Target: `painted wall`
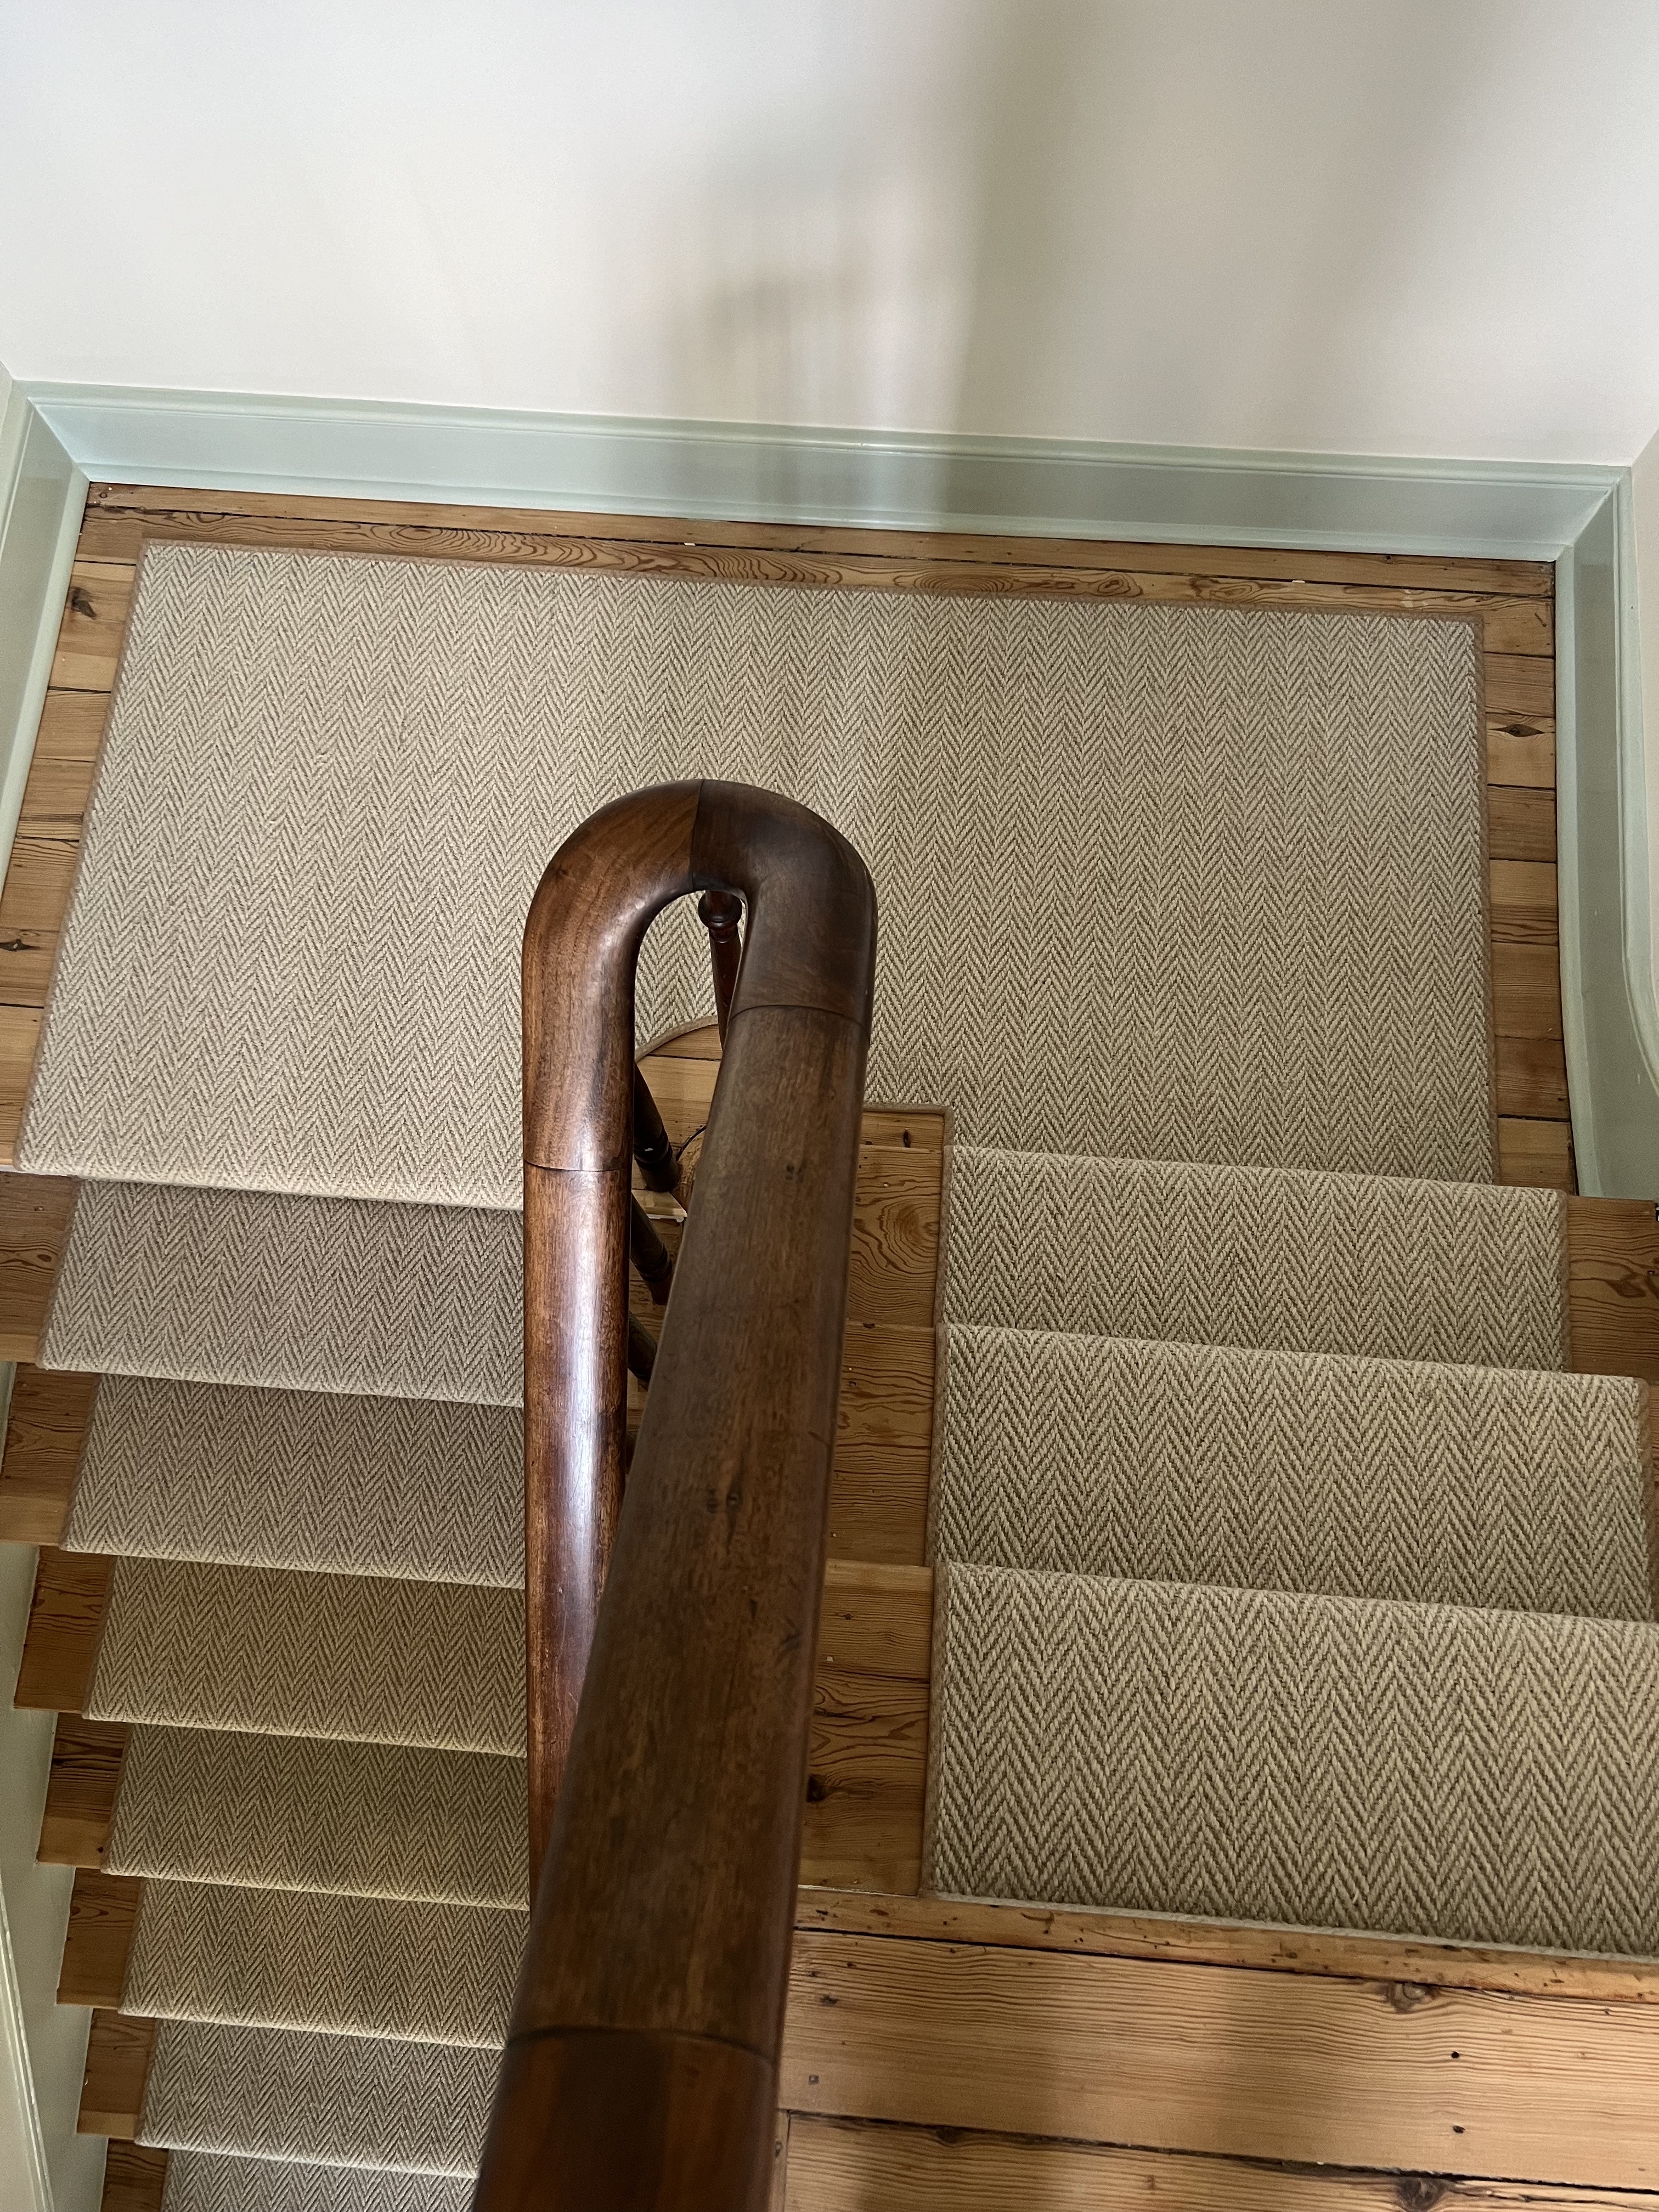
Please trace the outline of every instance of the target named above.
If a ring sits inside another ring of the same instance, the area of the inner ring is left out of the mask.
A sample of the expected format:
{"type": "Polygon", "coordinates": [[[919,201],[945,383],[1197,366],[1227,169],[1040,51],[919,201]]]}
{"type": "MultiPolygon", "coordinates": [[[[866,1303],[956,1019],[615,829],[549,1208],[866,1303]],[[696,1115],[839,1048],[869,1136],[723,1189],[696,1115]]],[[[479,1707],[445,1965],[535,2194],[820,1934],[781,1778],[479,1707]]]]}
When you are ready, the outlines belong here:
{"type": "Polygon", "coordinates": [[[20,378],[434,401],[519,408],[1334,452],[1631,460],[1659,424],[1659,8],[1644,0],[289,0],[283,8],[227,8],[211,0],[85,0],[75,9],[0,5],[0,204],[33,212],[0,232],[0,352],[20,378]]]}

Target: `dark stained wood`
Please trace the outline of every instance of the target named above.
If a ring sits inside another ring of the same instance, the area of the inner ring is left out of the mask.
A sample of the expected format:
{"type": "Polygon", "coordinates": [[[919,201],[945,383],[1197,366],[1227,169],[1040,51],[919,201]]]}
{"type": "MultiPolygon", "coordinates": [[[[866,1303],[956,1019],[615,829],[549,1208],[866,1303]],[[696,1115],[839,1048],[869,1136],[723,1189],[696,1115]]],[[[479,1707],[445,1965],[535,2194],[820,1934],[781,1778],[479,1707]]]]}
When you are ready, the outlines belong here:
{"type": "Polygon", "coordinates": [[[34,1589],[14,1698],[18,1708],[79,1712],[91,1683],[112,1571],[111,1560],[101,1556],[42,1547],[39,1554],[34,1589]]]}
{"type": "Polygon", "coordinates": [[[61,1539],[74,1488],[96,1387],[97,1377],[41,1370],[26,1363],[16,1368],[0,1467],[0,1540],[55,1547],[61,1539]]]}
{"type": "Polygon", "coordinates": [[[673,1191],[678,1180],[678,1164],[672,1146],[653,1096],[643,1075],[635,1067],[632,1079],[633,1121],[632,1151],[647,1188],[660,1191],[673,1191]]]}
{"type": "Polygon", "coordinates": [[[143,1888],[141,1880],[81,1869],[75,1877],[57,1996],[59,2003],[120,2008],[143,1888]]]}
{"type": "MultiPolygon", "coordinates": [[[[627,1363],[629,1374],[643,1385],[648,1385],[654,1368],[657,1341],[638,1317],[629,1313],[627,1322],[627,1363]]],[[[608,1557],[608,1542],[605,1548],[608,1557]]]]}
{"type": "Polygon", "coordinates": [[[765,2204],[802,1818],[874,957],[874,898],[863,863],[827,823],[776,795],[713,781],[636,793],[596,815],[555,856],[530,910],[524,962],[526,1301],[526,1374],[533,1860],[543,1870],[477,2202],[481,2212],[520,2212],[521,2177],[573,2164],[586,2177],[580,2197],[617,2207],[765,2204]],[[633,969],[646,926],[672,897],[706,890],[740,895],[750,920],[716,1101],[607,1570],[606,1540],[626,1407],[619,1348],[624,1341],[633,969]],[[577,1685],[582,1692],[566,1754],[561,1730],[577,1685]],[[581,1645],[600,1580],[605,1587],[588,1652],[581,1645]]]}
{"type": "Polygon", "coordinates": [[[60,1714],[57,1722],[38,1855],[40,1862],[93,1869],[102,1868],[108,1848],[129,1729],[125,1724],[93,1721],[76,1714],[60,1714]]]}
{"type": "Polygon", "coordinates": [[[725,1041],[741,957],[741,901],[732,895],[718,891],[706,892],[698,902],[697,915],[708,932],[719,1036],[725,1041]]]}
{"type": "Polygon", "coordinates": [[[112,2140],[108,2146],[100,2212],[161,2212],[169,2156],[167,2150],[112,2140]]]}
{"type": "Polygon", "coordinates": [[[630,1199],[629,1246],[631,1261],[655,1305],[665,1305],[672,1280],[672,1260],[658,1231],[636,1199],[630,1199]]]}

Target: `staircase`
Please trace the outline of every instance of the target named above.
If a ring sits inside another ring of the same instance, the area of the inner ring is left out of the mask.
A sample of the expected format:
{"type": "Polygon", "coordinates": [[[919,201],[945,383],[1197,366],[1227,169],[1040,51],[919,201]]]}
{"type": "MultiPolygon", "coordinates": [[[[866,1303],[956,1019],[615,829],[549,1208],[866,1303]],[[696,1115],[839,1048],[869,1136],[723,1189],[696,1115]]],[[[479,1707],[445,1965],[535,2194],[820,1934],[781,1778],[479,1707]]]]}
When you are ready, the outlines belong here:
{"type": "MultiPolygon", "coordinates": [[[[1659,1643],[1651,1534],[1654,1212],[1526,1184],[1559,1121],[1492,1110],[1547,1094],[1547,1042],[1507,1029],[1538,968],[1502,962],[1484,862],[1470,616],[1523,653],[1528,600],[1443,583],[1330,646],[1259,605],[1187,637],[1171,592],[1132,653],[1123,635],[945,597],[939,629],[843,640],[838,682],[878,647],[896,696],[927,697],[916,754],[956,746],[945,826],[846,745],[827,767],[772,757],[873,846],[888,951],[872,1094],[863,1130],[775,2198],[798,2212],[959,2202],[1349,2203],[1238,2160],[1527,2179],[1534,2204],[1582,2203],[1576,2185],[1659,2190],[1659,2141],[1642,2115],[1659,2042],[1659,1643]],[[942,943],[916,885],[947,882],[957,851],[1017,856],[942,943]],[[1231,2002],[1244,2047],[1283,2056],[1230,2089],[1182,2008],[1231,2002]],[[1055,732],[1030,736],[1026,652],[1061,659],[1055,732]],[[1460,2004],[1472,2008],[1451,2056],[1398,2038],[1460,2004]],[[1356,769],[1360,698],[1394,717],[1356,769]],[[1305,906],[1276,886],[1323,839],[1305,906]],[[1252,821],[1273,824],[1273,866],[1238,843],[1252,821]],[[1147,884],[1186,866],[1168,914],[1147,884]]],[[[526,1931],[520,1229],[502,1158],[499,1032],[458,1045],[418,981],[441,944],[448,991],[518,896],[512,867],[458,830],[422,784],[423,832],[447,842],[429,911],[376,918],[369,874],[349,891],[374,950],[350,955],[362,1021],[304,940],[325,906],[313,802],[365,806],[332,706],[313,768],[284,767],[281,717],[313,635],[337,656],[422,636],[412,562],[342,603],[343,558],[288,567],[276,518],[147,517],[110,497],[88,527],[172,535],[146,569],[9,1201],[51,1297],[24,1291],[0,1533],[45,1542],[17,1701],[60,1713],[41,1856],[79,1868],[61,1994],[96,2011],[82,2124],[111,2136],[110,2212],[421,2212],[467,2203],[526,1931]],[[167,782],[172,712],[201,731],[255,730],[264,750],[167,782]],[[237,884],[237,955],[206,974],[199,940],[237,884]],[[270,1054],[285,1023],[309,1036],[319,1080],[299,1088],[270,1054]],[[276,607],[247,665],[192,648],[276,607]],[[305,896],[272,893],[297,848],[305,896]],[[466,935],[469,870],[489,927],[466,935]],[[200,862],[207,820],[234,865],[200,862]]],[[[684,603],[656,630],[621,587],[586,629],[580,772],[602,787],[624,722],[665,696],[708,714],[677,671],[700,643],[684,603]]],[[[684,933],[647,973],[647,1078],[677,1151],[707,1121],[720,1053],[684,933]]],[[[550,666],[520,572],[444,567],[449,622],[520,641],[507,690],[523,711],[550,666]]],[[[791,593],[781,653],[811,720],[815,596],[842,623],[855,591],[791,593]]],[[[395,793],[455,767],[438,709],[408,727],[395,793]]],[[[711,622],[733,665],[757,596],[728,577],[711,622]]],[[[468,714],[501,688],[500,662],[462,667],[441,706],[468,714]]],[[[672,1253],[683,1209],[649,1199],[672,1253]]]]}

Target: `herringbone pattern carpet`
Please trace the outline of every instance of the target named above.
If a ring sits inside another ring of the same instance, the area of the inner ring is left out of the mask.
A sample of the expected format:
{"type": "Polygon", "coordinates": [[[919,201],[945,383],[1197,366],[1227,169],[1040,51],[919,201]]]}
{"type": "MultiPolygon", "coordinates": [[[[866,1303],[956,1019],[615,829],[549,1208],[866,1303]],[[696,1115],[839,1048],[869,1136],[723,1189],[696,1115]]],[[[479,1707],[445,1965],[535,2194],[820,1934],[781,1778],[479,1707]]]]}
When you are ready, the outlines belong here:
{"type": "Polygon", "coordinates": [[[112,1873],[179,1881],[501,1907],[527,1904],[525,1857],[526,1773],[521,1758],[333,1739],[138,1725],[131,1732],[121,1771],[106,1864],[112,1873]]]}
{"type": "Polygon", "coordinates": [[[151,1880],[144,1883],[122,2003],[132,2014],[407,2040],[496,2047],[502,2044],[527,1923],[526,1911],[151,1880]]]}
{"type": "Polygon", "coordinates": [[[277,2160],[462,2175],[474,2173],[500,2056],[496,2050],[169,2020],[158,2027],[139,2140],[167,2147],[277,2160]]]}
{"type": "Polygon", "coordinates": [[[468,2212],[472,2179],[386,2170],[307,2165],[291,2162],[174,2153],[169,2160],[162,2212],[468,2212]]]}
{"type": "Polygon", "coordinates": [[[64,1541],[70,1549],[441,1582],[521,1585],[523,1577],[523,1434],[519,1410],[406,1399],[332,1395],[110,1375],[99,1383],[64,1541]]]}
{"type": "MultiPolygon", "coordinates": [[[[1453,1363],[1550,1369],[1567,1365],[1563,1200],[1556,1192],[957,1149],[951,1163],[944,1310],[951,1322],[1453,1363]]],[[[40,1352],[42,1364],[76,1370],[327,1393],[516,1407],[522,1396],[522,1261],[519,1216],[499,1211],[388,1206],[137,1184],[85,1184],[78,1198],[40,1352]]]]}
{"type": "Polygon", "coordinates": [[[1651,1488],[1647,1386],[1631,1378],[1559,1375],[951,1326],[943,1331],[931,1543],[936,1557],[988,1565],[1643,1620],[1652,1615],[1648,1522],[1651,1488]]]}
{"type": "Polygon", "coordinates": [[[86,1711],[99,1719],[520,1754],[524,1745],[522,1593],[489,1588],[273,1571],[134,1559],[118,1561],[86,1711]]]}
{"type": "Polygon", "coordinates": [[[941,1892],[1651,1955],[1659,1942],[1659,1638],[1650,1625],[957,1566],[945,1569],[936,1641],[928,1881],[941,1892]]]}
{"type": "Polygon", "coordinates": [[[522,1236],[519,1215],[501,1211],[373,1204],[134,1184],[84,1184],[79,1195],[39,1357],[45,1366],[354,1395],[516,1407],[522,1400],[522,1236]]]}
{"type": "MultiPolygon", "coordinates": [[[[1484,943],[1479,639],[1471,622],[1338,612],[830,591],[179,544],[149,548],[21,1142],[27,1168],[118,1179],[510,1207],[519,1194],[517,951],[531,890],[561,837],[607,798],[662,779],[712,774],[775,787],[827,814],[866,855],[883,905],[872,1095],[951,1100],[971,1141],[1150,1158],[1249,1161],[1482,1180],[1493,1173],[1484,943]]],[[[708,1017],[707,957],[685,913],[649,947],[640,998],[642,1030],[708,1017]]]]}
{"type": "Polygon", "coordinates": [[[945,1318],[959,1322],[1395,1358],[1545,1369],[1567,1366],[1564,1204],[1559,1194],[1362,1176],[1295,1176],[1263,1169],[1219,1170],[1158,1159],[1104,1160],[957,1146],[951,1158],[945,1318]]]}

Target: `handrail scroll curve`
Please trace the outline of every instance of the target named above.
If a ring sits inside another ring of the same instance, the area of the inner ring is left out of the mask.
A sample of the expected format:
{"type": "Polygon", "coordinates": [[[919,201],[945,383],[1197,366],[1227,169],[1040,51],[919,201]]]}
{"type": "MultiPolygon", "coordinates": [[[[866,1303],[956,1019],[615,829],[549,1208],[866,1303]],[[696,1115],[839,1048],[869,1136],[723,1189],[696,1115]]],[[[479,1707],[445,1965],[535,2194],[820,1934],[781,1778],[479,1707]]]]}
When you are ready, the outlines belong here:
{"type": "Polygon", "coordinates": [[[532,1869],[540,1866],[528,1944],[475,2197],[476,2212],[572,2206],[625,2212],[761,2212],[767,2197],[795,1887],[875,946],[875,897],[860,856],[827,823],[787,799],[749,787],[704,780],[634,793],[594,815],[554,857],[532,903],[524,943],[526,1532],[532,1869]],[[623,1507],[635,963],[647,924],[673,898],[702,891],[740,896],[749,920],[710,1121],[623,1507]]]}

